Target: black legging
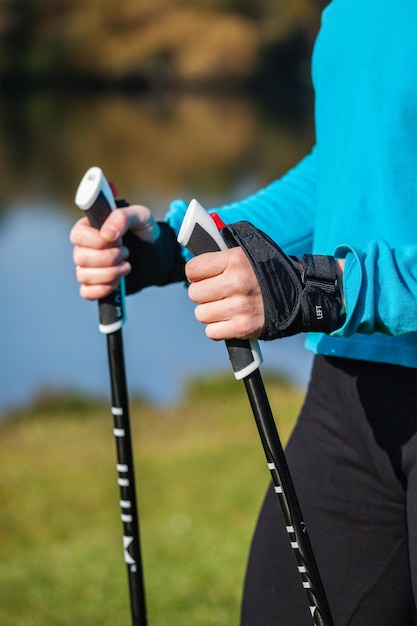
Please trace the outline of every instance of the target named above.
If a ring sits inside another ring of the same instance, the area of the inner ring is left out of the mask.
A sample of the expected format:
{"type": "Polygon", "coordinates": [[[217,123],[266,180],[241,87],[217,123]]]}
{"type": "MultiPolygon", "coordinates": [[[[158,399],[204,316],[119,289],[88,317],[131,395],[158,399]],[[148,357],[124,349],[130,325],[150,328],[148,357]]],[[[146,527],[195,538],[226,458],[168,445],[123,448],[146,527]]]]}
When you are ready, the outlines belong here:
{"type": "MultiPolygon", "coordinates": [[[[306,400],[286,451],[287,459],[334,620],[336,625],[353,624],[363,626],[402,626],[416,623],[417,573],[417,476],[416,422],[417,370],[412,368],[336,358],[316,357],[306,400]]],[[[242,609],[242,625],[247,626],[311,626],[312,620],[289,542],[276,494],[269,488],[260,514],[251,549],[246,577],[242,609]]]]}

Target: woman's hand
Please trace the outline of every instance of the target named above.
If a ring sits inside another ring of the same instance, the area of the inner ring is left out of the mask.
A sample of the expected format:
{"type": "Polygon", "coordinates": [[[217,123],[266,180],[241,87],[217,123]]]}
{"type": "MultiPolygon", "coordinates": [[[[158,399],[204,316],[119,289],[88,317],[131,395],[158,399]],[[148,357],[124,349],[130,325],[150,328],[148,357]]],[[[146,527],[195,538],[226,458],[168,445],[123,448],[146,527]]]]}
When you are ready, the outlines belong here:
{"type": "Polygon", "coordinates": [[[129,250],[123,245],[122,238],[128,229],[132,231],[139,239],[151,243],[155,242],[159,237],[160,229],[151,212],[147,207],[139,205],[133,205],[112,211],[100,229],[93,228],[86,217],[80,218],[73,227],[70,234],[70,241],[74,246],[73,259],[76,266],[75,271],[76,278],[80,284],[80,295],[84,298],[90,300],[100,299],[110,294],[118,285],[121,277],[126,275],[132,270],[128,260],[129,250]]]}
{"type": "Polygon", "coordinates": [[[190,299],[198,305],[195,310],[196,319],[206,325],[206,333],[209,338],[215,340],[222,340],[235,338],[244,339],[256,338],[261,334],[264,323],[264,310],[261,292],[251,265],[242,249],[237,247],[219,252],[205,253],[193,258],[187,263],[185,268],[187,279],[191,283],[188,291],[190,299]]]}

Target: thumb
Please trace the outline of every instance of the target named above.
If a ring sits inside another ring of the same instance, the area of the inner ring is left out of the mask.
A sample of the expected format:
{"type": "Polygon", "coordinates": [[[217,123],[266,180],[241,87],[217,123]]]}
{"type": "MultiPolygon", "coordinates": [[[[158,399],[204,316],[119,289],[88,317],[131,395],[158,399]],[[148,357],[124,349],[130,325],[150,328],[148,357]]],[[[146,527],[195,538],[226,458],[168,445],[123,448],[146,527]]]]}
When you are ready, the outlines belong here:
{"type": "Polygon", "coordinates": [[[113,243],[120,239],[126,232],[129,229],[140,239],[147,242],[152,243],[158,239],[160,232],[159,227],[152,213],[147,207],[140,205],[130,205],[130,206],[114,210],[106,220],[100,230],[101,235],[108,243],[113,243]]]}

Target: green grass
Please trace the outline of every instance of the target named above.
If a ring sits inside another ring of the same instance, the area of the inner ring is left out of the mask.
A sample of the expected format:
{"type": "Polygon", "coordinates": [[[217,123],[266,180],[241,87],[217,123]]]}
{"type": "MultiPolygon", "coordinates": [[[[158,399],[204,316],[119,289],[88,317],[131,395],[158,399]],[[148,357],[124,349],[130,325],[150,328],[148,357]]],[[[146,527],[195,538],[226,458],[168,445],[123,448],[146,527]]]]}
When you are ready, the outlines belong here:
{"type": "MultiPolygon", "coordinates": [[[[14,413],[0,423],[0,625],[5,626],[129,626],[130,620],[127,578],[122,551],[112,420],[107,404],[66,395],[42,399],[32,407],[14,413]]],[[[258,512],[269,478],[261,445],[243,386],[227,375],[191,383],[184,401],[173,407],[161,410],[137,400],[131,402],[131,418],[149,625],[154,626],[228,626],[238,624],[240,597],[249,543],[258,512]]],[[[302,400],[302,394],[283,382],[270,377],[264,377],[282,442],[287,441],[302,400]]]]}

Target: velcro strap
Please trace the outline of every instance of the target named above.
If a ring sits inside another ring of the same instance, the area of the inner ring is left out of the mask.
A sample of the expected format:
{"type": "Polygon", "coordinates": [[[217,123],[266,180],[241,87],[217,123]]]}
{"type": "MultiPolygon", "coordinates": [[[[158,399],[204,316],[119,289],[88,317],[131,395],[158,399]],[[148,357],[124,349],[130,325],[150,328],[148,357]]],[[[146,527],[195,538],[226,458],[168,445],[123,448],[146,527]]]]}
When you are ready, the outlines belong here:
{"type": "Polygon", "coordinates": [[[333,257],[326,255],[319,255],[305,254],[302,259],[302,263],[304,267],[301,277],[302,281],[305,286],[309,286],[316,287],[332,294],[336,293],[337,281],[336,265],[333,257]]]}

